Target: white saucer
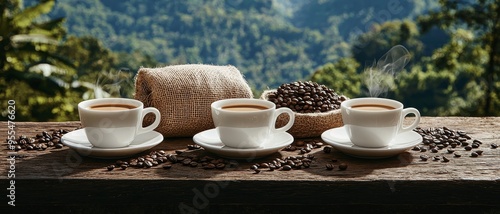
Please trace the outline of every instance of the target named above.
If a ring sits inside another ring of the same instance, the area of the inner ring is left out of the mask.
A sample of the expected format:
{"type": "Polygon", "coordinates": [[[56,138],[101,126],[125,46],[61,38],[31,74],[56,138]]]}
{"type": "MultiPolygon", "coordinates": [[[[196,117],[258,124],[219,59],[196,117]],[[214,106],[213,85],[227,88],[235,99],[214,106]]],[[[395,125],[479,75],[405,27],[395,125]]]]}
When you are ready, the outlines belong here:
{"type": "Polygon", "coordinates": [[[344,127],[330,129],[322,133],[321,138],[328,144],[332,146],[340,151],[344,153],[355,157],[372,159],[385,158],[394,156],[399,154],[417,145],[422,142],[422,136],[414,131],[410,131],[402,133],[396,136],[394,140],[390,142],[388,146],[384,147],[376,148],[370,148],[355,146],[350,140],[344,127]]]}
{"type": "Polygon", "coordinates": [[[106,159],[127,157],[144,151],[149,149],[157,145],[163,141],[163,135],[155,131],[150,132],[139,135],[137,135],[135,139],[129,146],[120,148],[105,148],[93,147],[87,139],[84,129],[79,129],[74,131],[73,131],[66,134],[61,138],[61,142],[83,156],[87,156],[97,158],[104,158],[106,159]]]}
{"type": "Polygon", "coordinates": [[[222,143],[216,130],[217,129],[211,129],[199,133],[193,136],[193,141],[208,151],[218,155],[222,157],[236,159],[254,159],[264,157],[271,154],[276,152],[292,143],[294,139],[293,136],[286,132],[279,133],[271,136],[271,139],[260,147],[258,148],[246,149],[242,149],[231,147],[226,146],[222,143]]]}

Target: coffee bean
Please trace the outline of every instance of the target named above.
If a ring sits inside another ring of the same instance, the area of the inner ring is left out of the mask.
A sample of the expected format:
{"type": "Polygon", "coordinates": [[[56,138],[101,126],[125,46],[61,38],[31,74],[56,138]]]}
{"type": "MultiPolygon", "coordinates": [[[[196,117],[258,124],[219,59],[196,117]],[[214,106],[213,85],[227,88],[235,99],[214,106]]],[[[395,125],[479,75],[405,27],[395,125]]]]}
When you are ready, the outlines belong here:
{"type": "Polygon", "coordinates": [[[478,153],[474,152],[472,152],[470,156],[471,157],[478,157],[479,156],[478,153]]]}
{"type": "Polygon", "coordinates": [[[224,169],[226,165],[223,163],[219,163],[216,165],[216,169],[224,169]]]}
{"type": "Polygon", "coordinates": [[[477,150],[475,151],[478,155],[482,155],[483,153],[483,151],[481,150],[477,150]]]}
{"type": "Polygon", "coordinates": [[[429,157],[426,155],[420,155],[420,159],[423,161],[427,161],[429,157]]]}
{"type": "Polygon", "coordinates": [[[108,165],[107,168],[108,171],[112,171],[115,167],[115,165],[108,165]]]}
{"type": "Polygon", "coordinates": [[[418,146],[416,146],[411,149],[414,151],[419,151],[422,149],[418,146]]]}
{"type": "Polygon", "coordinates": [[[432,148],[431,151],[433,153],[437,153],[439,151],[435,148],[432,148]]]}
{"type": "Polygon", "coordinates": [[[329,154],[327,153],[331,153],[332,149],[332,147],[327,146],[323,148],[323,152],[329,154]]]}
{"type": "Polygon", "coordinates": [[[287,171],[291,170],[293,168],[289,165],[283,165],[282,170],[287,171]]]}
{"type": "Polygon", "coordinates": [[[449,154],[453,153],[455,151],[452,149],[448,148],[447,151],[449,154]]]}
{"type": "Polygon", "coordinates": [[[55,144],[55,148],[59,149],[62,148],[63,148],[63,144],[59,143],[57,144],[55,144]]]}
{"type": "Polygon", "coordinates": [[[441,158],[443,158],[442,162],[449,162],[449,159],[444,156],[441,158]]]}
{"type": "Polygon", "coordinates": [[[145,162],[144,160],[144,166],[148,168],[152,167],[153,165],[151,161],[146,160],[145,162]]]}
{"type": "Polygon", "coordinates": [[[470,146],[466,146],[463,148],[467,151],[471,151],[472,149],[472,147],[470,146]]]}
{"type": "MultiPolygon", "coordinates": [[[[216,165],[215,167],[215,164],[209,163],[203,167],[205,168],[203,169],[215,169],[216,165]]],[[[254,170],[257,168],[253,169],[254,170]]]]}
{"type": "Polygon", "coordinates": [[[129,166],[124,164],[119,167],[123,170],[124,170],[128,168],[128,167],[129,166]]]}
{"type": "Polygon", "coordinates": [[[269,168],[269,164],[267,163],[261,163],[259,167],[260,168],[269,168]]]}
{"type": "Polygon", "coordinates": [[[340,163],[339,166],[339,170],[342,171],[346,170],[348,167],[348,165],[344,163],[340,163]]]}
{"type": "Polygon", "coordinates": [[[433,161],[439,161],[441,158],[438,156],[434,156],[433,159],[433,161]]]}
{"type": "Polygon", "coordinates": [[[498,148],[498,144],[494,143],[493,143],[490,145],[492,149],[497,149],[498,148]]]}
{"type": "Polygon", "coordinates": [[[142,161],[138,161],[137,163],[137,167],[142,168],[145,166],[144,162],[142,161]]]}
{"type": "Polygon", "coordinates": [[[326,164],[325,166],[327,170],[333,170],[334,169],[334,165],[332,164],[326,164]]]}
{"type": "Polygon", "coordinates": [[[456,152],[454,153],[454,157],[458,157],[456,158],[461,157],[461,154],[460,154],[456,152]]]}

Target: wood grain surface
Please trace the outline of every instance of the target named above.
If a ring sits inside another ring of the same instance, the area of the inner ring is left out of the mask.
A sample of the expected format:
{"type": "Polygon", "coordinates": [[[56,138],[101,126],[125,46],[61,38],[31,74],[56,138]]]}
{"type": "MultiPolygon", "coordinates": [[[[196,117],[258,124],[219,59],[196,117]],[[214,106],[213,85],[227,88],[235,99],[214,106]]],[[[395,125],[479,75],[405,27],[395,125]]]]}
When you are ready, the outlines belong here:
{"type": "MultiPolygon", "coordinates": [[[[120,210],[124,212],[203,213],[231,213],[235,212],[256,213],[275,213],[329,212],[336,209],[349,213],[399,210],[398,212],[409,213],[427,211],[444,211],[490,213],[500,212],[500,149],[491,149],[491,143],[500,144],[500,117],[423,117],[420,124],[421,128],[442,127],[465,131],[473,138],[483,142],[479,149],[484,152],[481,156],[474,158],[462,148],[456,148],[463,156],[456,159],[444,149],[437,153],[413,151],[409,150],[394,157],[377,160],[361,159],[349,156],[335,150],[328,154],[318,148],[308,153],[315,156],[310,168],[287,171],[278,170],[272,171],[263,170],[256,175],[249,167],[256,163],[269,162],[275,158],[299,155],[297,151],[282,151],[261,159],[232,160],[233,166],[220,170],[206,170],[199,166],[195,168],[174,163],[171,169],[163,169],[161,165],[150,168],[131,168],[108,171],[105,167],[117,161],[83,157],[66,147],[60,149],[50,148],[43,151],[30,151],[22,150],[15,153],[7,149],[7,143],[3,141],[3,157],[1,161],[2,187],[7,189],[11,180],[15,181],[17,211],[34,207],[54,207],[73,212],[112,212],[120,210]],[[439,155],[449,157],[449,162],[420,160],[419,156],[424,153],[430,156],[439,155]],[[8,157],[16,154],[15,165],[15,180],[6,176],[13,167],[8,157]],[[324,169],[327,162],[338,166],[333,170],[324,169]],[[346,171],[337,170],[340,163],[349,165],[346,171]]],[[[16,122],[16,136],[24,135],[32,137],[41,132],[59,129],[74,130],[81,127],[79,122],[16,122]]],[[[150,150],[163,150],[170,154],[177,150],[183,150],[185,155],[215,156],[202,150],[186,151],[187,144],[194,144],[191,138],[166,138],[163,142],[150,150]]],[[[7,122],[0,122],[0,138],[7,139],[7,122]]],[[[295,143],[313,139],[295,139],[295,143]]],[[[0,208],[9,209],[6,201],[0,208]]],[[[135,156],[145,155],[148,151],[135,156]]],[[[122,158],[125,162],[131,158],[122,158]]]]}

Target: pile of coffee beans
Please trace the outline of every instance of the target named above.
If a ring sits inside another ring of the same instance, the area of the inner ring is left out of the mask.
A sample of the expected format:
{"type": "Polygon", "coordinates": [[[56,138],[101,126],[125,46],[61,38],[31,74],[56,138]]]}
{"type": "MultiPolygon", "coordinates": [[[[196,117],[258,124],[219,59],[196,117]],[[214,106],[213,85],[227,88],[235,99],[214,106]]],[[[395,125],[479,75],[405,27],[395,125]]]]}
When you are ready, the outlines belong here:
{"type": "MultiPolygon", "coordinates": [[[[45,150],[49,148],[59,149],[63,147],[63,145],[61,142],[61,137],[65,134],[69,132],[69,130],[58,129],[58,130],[43,131],[35,136],[31,137],[24,135],[19,136],[12,144],[15,151],[24,150],[28,150],[41,151],[45,150]]],[[[8,143],[8,148],[10,146],[8,143]]]]}
{"type": "Polygon", "coordinates": [[[348,98],[337,94],[334,90],[329,88],[324,85],[319,85],[318,83],[309,81],[305,82],[299,81],[297,82],[283,84],[277,88],[277,92],[272,92],[268,94],[268,100],[276,104],[276,108],[287,107],[296,112],[301,113],[317,113],[330,111],[340,108],[340,104],[348,98]]]}
{"type": "MultiPolygon", "coordinates": [[[[432,158],[433,161],[449,162],[449,158],[448,158],[443,155],[437,155],[437,153],[448,154],[453,154],[453,157],[457,158],[461,157],[463,152],[470,152],[470,157],[477,157],[483,154],[483,151],[478,149],[483,143],[479,140],[473,139],[464,131],[457,130],[453,130],[446,127],[440,127],[423,129],[423,128],[418,127],[413,130],[423,137],[423,141],[421,145],[416,146],[411,150],[422,152],[429,152],[435,154],[432,158]],[[439,152],[445,149],[446,152],[439,152]]],[[[431,158],[427,154],[423,154],[419,156],[422,161],[426,161],[431,158]]]]}

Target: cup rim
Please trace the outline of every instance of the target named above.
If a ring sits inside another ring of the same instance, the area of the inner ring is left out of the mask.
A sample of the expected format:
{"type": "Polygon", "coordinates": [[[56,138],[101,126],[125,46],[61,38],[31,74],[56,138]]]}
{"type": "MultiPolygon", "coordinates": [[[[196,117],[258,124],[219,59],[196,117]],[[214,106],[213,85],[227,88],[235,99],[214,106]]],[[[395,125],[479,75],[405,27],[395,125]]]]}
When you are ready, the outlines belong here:
{"type": "Polygon", "coordinates": [[[388,112],[401,111],[404,107],[404,105],[400,102],[396,100],[386,98],[368,97],[364,97],[362,98],[355,98],[347,100],[341,103],[341,108],[345,109],[349,109],[349,111],[357,112],[362,113],[376,113],[373,111],[359,110],[351,107],[356,104],[362,103],[371,104],[385,104],[389,105],[395,109],[386,110],[382,112],[388,112]],[[384,102],[382,103],[376,103],[378,102],[384,102]],[[368,101],[372,101],[371,103],[368,101]]]}
{"type": "Polygon", "coordinates": [[[264,112],[271,111],[275,109],[276,109],[276,105],[272,102],[266,100],[251,98],[230,98],[228,99],[223,99],[212,102],[211,107],[213,109],[222,112],[230,114],[254,114],[260,112],[264,112]],[[246,112],[240,111],[233,111],[222,109],[222,106],[226,103],[239,103],[237,102],[241,102],[241,104],[257,104],[257,103],[261,104],[266,105],[267,109],[262,110],[258,111],[250,111],[246,112]],[[250,101],[251,103],[246,103],[250,101]]]}
{"type": "MultiPolygon", "coordinates": [[[[82,110],[93,112],[102,112],[104,111],[99,110],[94,110],[90,108],[89,107],[96,104],[105,104],[103,103],[110,104],[128,104],[133,105],[136,107],[131,109],[115,110],[111,112],[123,112],[140,109],[143,108],[144,104],[140,101],[135,99],[127,98],[97,98],[95,99],[91,99],[82,101],[78,104],[78,108],[82,110]]],[[[104,112],[109,113],[110,113],[110,111],[105,111],[104,112]]]]}

